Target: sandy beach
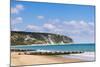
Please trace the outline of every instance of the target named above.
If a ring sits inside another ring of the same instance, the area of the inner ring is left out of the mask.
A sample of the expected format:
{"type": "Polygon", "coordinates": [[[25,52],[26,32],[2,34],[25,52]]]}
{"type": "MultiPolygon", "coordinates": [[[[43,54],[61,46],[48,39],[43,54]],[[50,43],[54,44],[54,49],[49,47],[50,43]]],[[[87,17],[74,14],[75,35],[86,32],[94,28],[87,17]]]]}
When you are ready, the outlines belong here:
{"type": "Polygon", "coordinates": [[[62,57],[53,55],[26,55],[24,54],[18,55],[19,52],[11,52],[11,66],[15,66],[26,65],[31,65],[42,64],[46,64],[59,63],[64,63],[75,62],[79,62],[82,61],[78,59],[66,58],[62,57]]]}

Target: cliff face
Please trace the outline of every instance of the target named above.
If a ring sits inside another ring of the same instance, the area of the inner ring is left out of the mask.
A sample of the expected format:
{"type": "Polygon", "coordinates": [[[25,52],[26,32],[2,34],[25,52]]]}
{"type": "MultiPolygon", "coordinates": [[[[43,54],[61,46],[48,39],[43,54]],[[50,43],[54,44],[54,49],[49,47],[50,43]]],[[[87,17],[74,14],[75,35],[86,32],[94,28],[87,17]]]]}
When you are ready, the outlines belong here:
{"type": "Polygon", "coordinates": [[[58,44],[71,43],[74,41],[69,37],[61,35],[49,33],[42,33],[34,32],[30,32],[16,31],[11,31],[11,45],[25,45],[38,44],[58,44]]]}

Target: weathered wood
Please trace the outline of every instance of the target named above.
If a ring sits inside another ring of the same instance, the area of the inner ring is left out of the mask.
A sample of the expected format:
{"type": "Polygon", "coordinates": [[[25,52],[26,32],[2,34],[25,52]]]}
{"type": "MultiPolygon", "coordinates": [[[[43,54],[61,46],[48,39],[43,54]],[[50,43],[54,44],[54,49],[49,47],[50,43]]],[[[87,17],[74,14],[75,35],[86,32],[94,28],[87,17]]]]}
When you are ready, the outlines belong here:
{"type": "MultiPolygon", "coordinates": [[[[83,53],[83,51],[38,51],[34,50],[34,51],[30,49],[27,50],[23,49],[11,49],[11,51],[20,52],[25,52],[22,54],[31,55],[57,55],[70,54],[74,54],[83,53]]],[[[22,53],[19,53],[20,56],[22,53]]]]}

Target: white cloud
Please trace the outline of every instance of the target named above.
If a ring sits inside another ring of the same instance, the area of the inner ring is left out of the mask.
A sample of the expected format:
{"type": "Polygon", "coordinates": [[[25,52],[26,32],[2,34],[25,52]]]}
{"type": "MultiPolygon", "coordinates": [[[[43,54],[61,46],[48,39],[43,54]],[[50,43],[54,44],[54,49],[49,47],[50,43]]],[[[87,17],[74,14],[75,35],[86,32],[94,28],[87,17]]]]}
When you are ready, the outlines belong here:
{"type": "MultiPolygon", "coordinates": [[[[74,40],[76,41],[74,42],[94,42],[94,31],[95,33],[94,28],[94,22],[90,22],[80,21],[73,21],[75,20],[69,21],[61,21],[57,22],[59,21],[55,22],[53,21],[55,20],[51,21],[45,23],[41,25],[37,25],[31,24],[26,26],[26,31],[42,32],[45,32],[54,33],[66,35],[70,37],[74,40]]],[[[17,18],[18,21],[18,19],[21,20],[21,18],[17,18]]]]}
{"type": "Polygon", "coordinates": [[[43,28],[49,32],[54,33],[54,32],[57,33],[70,34],[81,34],[85,32],[87,33],[85,34],[90,34],[94,32],[94,26],[93,22],[77,21],[71,20],[73,21],[63,21],[59,23],[57,23],[53,21],[54,22],[51,21],[44,24],[43,23],[43,28]]]}
{"type": "Polygon", "coordinates": [[[24,8],[24,6],[20,4],[18,4],[17,6],[16,4],[16,9],[21,10],[25,9],[24,8]]]}
{"type": "Polygon", "coordinates": [[[21,30],[17,28],[17,24],[19,24],[23,22],[23,18],[21,17],[15,17],[17,18],[12,18],[11,21],[11,30],[15,31],[19,31],[21,30]]]}
{"type": "Polygon", "coordinates": [[[22,31],[20,29],[16,28],[11,28],[12,31],[22,31]]]}
{"type": "Polygon", "coordinates": [[[16,5],[16,6],[11,8],[11,13],[14,14],[19,14],[21,10],[22,11],[24,8],[24,6],[20,4],[16,5]]]}
{"type": "Polygon", "coordinates": [[[27,28],[32,30],[33,29],[38,29],[38,27],[34,25],[28,25],[27,28]]]}
{"type": "Polygon", "coordinates": [[[34,31],[39,32],[43,32],[44,30],[42,26],[35,25],[31,24],[33,25],[27,25],[26,27],[26,31],[34,31]]]}
{"type": "Polygon", "coordinates": [[[94,22],[90,22],[80,21],[75,21],[71,22],[73,21],[69,22],[71,21],[65,23],[66,28],[66,32],[68,32],[68,35],[72,37],[75,41],[76,42],[80,42],[78,41],[83,42],[94,42],[94,31],[95,33],[94,28],[94,22]]]}
{"type": "Polygon", "coordinates": [[[88,23],[84,21],[72,21],[70,22],[66,22],[65,24],[67,29],[74,30],[82,32],[83,31],[91,31],[92,28],[93,31],[94,27],[93,22],[89,23],[88,21],[88,23]],[[91,27],[91,26],[92,26],[93,27],[91,27]]]}
{"type": "Polygon", "coordinates": [[[53,24],[47,23],[42,26],[45,28],[51,30],[55,29],[55,26],[53,24]]]}
{"type": "Polygon", "coordinates": [[[15,17],[17,18],[12,18],[11,21],[12,26],[16,24],[22,23],[23,22],[23,18],[21,17],[15,17]]]}
{"type": "Polygon", "coordinates": [[[67,35],[74,39],[74,40],[82,42],[94,42],[94,31],[95,33],[94,28],[94,23],[92,22],[79,21],[75,21],[74,20],[70,21],[63,21],[59,23],[53,22],[54,23],[50,22],[49,22],[43,25],[44,27],[44,29],[49,29],[46,31],[53,33],[55,33],[67,35]]]}
{"type": "Polygon", "coordinates": [[[14,14],[18,14],[20,12],[15,8],[11,8],[11,13],[14,14]]]}
{"type": "Polygon", "coordinates": [[[44,19],[44,16],[40,15],[41,16],[37,16],[38,19],[44,19]]]}

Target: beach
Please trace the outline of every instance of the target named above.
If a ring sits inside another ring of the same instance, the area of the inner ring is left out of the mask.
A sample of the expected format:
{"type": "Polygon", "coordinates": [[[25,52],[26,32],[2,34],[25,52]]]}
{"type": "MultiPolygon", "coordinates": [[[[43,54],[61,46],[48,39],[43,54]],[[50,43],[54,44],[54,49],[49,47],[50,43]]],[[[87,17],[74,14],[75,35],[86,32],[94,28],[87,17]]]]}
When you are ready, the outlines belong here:
{"type": "Polygon", "coordinates": [[[26,65],[31,65],[44,64],[48,64],[61,63],[65,63],[78,62],[82,61],[83,60],[72,58],[65,58],[60,56],[54,55],[26,55],[22,53],[20,54],[22,55],[17,54],[20,52],[11,52],[11,66],[15,66],[26,65]]]}
{"type": "Polygon", "coordinates": [[[46,45],[32,46],[34,45],[30,46],[31,45],[27,46],[29,45],[14,46],[10,47],[12,48],[11,51],[11,66],[15,66],[26,65],[32,65],[47,64],[66,63],[78,62],[91,61],[95,61],[95,48],[94,46],[96,45],[92,44],[72,44],[68,45],[66,44],[64,45],[46,45]],[[34,51],[37,52],[46,52],[46,53],[48,52],[52,52],[54,53],[53,55],[51,54],[50,56],[50,53],[49,54],[45,54],[45,56],[43,53],[41,54],[42,53],[35,54],[34,51]],[[67,54],[61,54],[57,55],[57,54],[57,52],[63,52],[61,53],[66,52],[70,52],[70,54],[66,53],[67,54]],[[32,51],[34,53],[28,53],[32,51]],[[77,53],[72,53],[75,52],[77,53]],[[56,52],[55,54],[54,52],[56,52]]]}

